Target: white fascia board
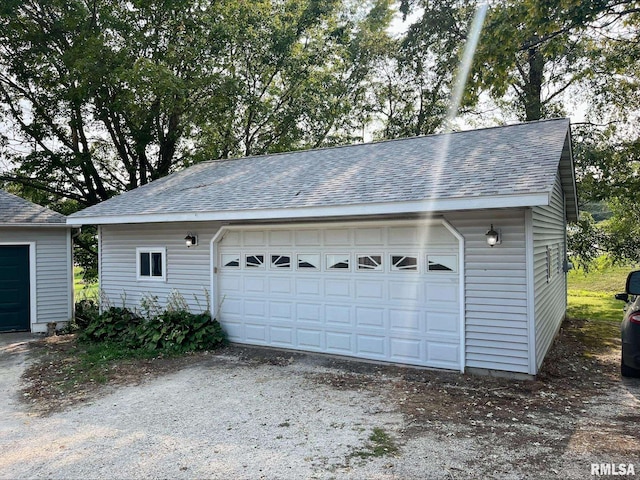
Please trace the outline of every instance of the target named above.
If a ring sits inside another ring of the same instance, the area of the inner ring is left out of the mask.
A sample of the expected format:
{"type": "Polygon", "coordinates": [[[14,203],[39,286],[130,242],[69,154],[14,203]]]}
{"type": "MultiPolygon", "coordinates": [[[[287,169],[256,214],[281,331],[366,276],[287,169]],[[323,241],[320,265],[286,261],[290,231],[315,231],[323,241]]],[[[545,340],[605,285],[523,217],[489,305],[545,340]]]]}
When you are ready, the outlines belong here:
{"type": "Polygon", "coordinates": [[[97,225],[205,221],[240,221],[274,219],[291,219],[369,215],[406,214],[485,209],[540,206],[549,205],[550,199],[549,192],[523,195],[510,195],[470,198],[458,198],[418,201],[310,207],[299,207],[267,209],[228,210],[218,211],[173,213],[157,213],[114,215],[78,216],[67,219],[68,225],[91,224],[97,225]]]}

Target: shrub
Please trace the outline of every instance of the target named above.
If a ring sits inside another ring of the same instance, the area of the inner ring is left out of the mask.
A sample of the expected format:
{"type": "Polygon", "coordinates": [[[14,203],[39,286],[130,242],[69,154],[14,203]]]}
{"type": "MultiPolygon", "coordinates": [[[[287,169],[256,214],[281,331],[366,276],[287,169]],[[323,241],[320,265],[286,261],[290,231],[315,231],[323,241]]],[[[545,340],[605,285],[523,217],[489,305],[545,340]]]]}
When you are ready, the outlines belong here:
{"type": "Polygon", "coordinates": [[[204,350],[217,347],[225,343],[225,337],[219,322],[211,317],[209,313],[194,314],[183,310],[166,310],[156,317],[146,322],[139,331],[139,337],[144,348],[172,352],[182,352],[204,350]]]}
{"type": "Polygon", "coordinates": [[[115,307],[110,307],[90,320],[88,324],[81,332],[79,336],[81,340],[96,342],[118,342],[123,343],[133,348],[139,348],[140,344],[139,340],[136,335],[132,335],[142,324],[145,321],[139,316],[127,308],[115,307]]]}
{"type": "Polygon", "coordinates": [[[112,342],[120,344],[130,349],[142,349],[161,352],[174,353],[212,349],[223,345],[226,341],[224,333],[218,321],[212,318],[209,312],[196,314],[181,310],[166,310],[149,319],[145,319],[126,308],[110,307],[101,313],[89,309],[87,315],[82,317],[87,319],[86,325],[79,334],[79,340],[89,342],[112,342]]]}

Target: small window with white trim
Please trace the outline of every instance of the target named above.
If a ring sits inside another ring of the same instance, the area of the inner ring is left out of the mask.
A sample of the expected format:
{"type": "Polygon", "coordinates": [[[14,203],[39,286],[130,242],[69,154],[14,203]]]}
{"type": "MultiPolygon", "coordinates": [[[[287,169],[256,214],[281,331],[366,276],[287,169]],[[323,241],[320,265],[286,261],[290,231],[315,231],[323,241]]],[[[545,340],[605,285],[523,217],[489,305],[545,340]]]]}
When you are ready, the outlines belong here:
{"type": "Polygon", "coordinates": [[[326,260],[326,270],[337,270],[348,271],[350,268],[350,258],[349,254],[326,254],[325,258],[326,260]]]}
{"type": "Polygon", "coordinates": [[[238,269],[240,268],[240,254],[221,254],[221,264],[223,268],[227,268],[238,269]]]}
{"type": "Polygon", "coordinates": [[[547,282],[550,282],[552,278],[552,255],[551,248],[548,244],[546,247],[546,277],[547,282]]]}
{"type": "Polygon", "coordinates": [[[299,270],[311,270],[315,269],[315,270],[319,269],[320,261],[320,254],[297,254],[297,265],[299,270]]]}
{"type": "Polygon", "coordinates": [[[374,254],[372,255],[364,254],[357,254],[357,269],[360,271],[383,271],[382,255],[378,255],[374,254]]]}
{"type": "Polygon", "coordinates": [[[263,269],[265,265],[264,264],[264,254],[247,254],[245,257],[245,267],[251,269],[263,269]]]}
{"type": "Polygon", "coordinates": [[[291,269],[291,256],[283,254],[282,255],[278,254],[271,254],[271,268],[280,270],[285,269],[291,269]]]}
{"type": "Polygon", "coordinates": [[[450,255],[429,254],[427,257],[427,272],[456,272],[457,268],[457,255],[450,255]]]}
{"type": "Polygon", "coordinates": [[[391,255],[391,271],[418,271],[418,259],[416,255],[391,255]]]}
{"type": "Polygon", "coordinates": [[[137,276],[138,280],[152,280],[165,281],[166,277],[166,248],[146,247],[136,248],[137,264],[137,276]]]}

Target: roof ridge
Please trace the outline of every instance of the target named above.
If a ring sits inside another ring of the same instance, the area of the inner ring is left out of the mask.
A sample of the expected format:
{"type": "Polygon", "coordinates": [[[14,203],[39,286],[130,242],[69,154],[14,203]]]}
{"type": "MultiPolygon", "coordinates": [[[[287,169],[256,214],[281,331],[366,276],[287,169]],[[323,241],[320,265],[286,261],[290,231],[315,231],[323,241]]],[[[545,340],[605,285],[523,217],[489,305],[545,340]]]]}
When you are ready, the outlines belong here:
{"type": "MultiPolygon", "coordinates": [[[[314,148],[306,148],[281,152],[268,153],[219,159],[214,159],[202,161],[194,164],[192,166],[214,163],[235,162],[233,161],[244,160],[259,159],[271,157],[286,156],[304,152],[317,152],[355,147],[370,146],[410,140],[416,140],[453,134],[459,134],[472,133],[495,129],[502,129],[530,125],[538,123],[544,123],[560,121],[571,121],[568,117],[553,118],[534,120],[509,124],[497,125],[461,130],[403,137],[377,140],[367,142],[338,145],[334,145],[314,148]]],[[[187,171],[188,167],[181,171],[187,171]]]]}

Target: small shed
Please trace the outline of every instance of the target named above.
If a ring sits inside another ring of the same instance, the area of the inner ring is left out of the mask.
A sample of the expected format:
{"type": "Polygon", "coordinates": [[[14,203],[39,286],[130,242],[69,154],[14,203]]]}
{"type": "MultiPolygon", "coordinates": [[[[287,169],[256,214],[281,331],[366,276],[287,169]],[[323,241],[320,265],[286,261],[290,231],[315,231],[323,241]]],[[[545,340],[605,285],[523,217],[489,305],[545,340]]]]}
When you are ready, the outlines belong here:
{"type": "Polygon", "coordinates": [[[20,331],[47,332],[47,324],[56,322],[58,328],[70,320],[73,314],[73,272],[71,227],[67,225],[65,216],[0,189],[0,332],[20,331]]]}
{"type": "Polygon", "coordinates": [[[99,225],[100,289],[110,300],[136,307],[146,295],[163,302],[177,290],[194,310],[210,308],[234,342],[341,355],[387,362],[456,370],[497,371],[536,375],[566,312],[566,222],[578,218],[569,120],[554,120],[365,144],[201,163],[71,215],[68,222],[99,225]]]}

